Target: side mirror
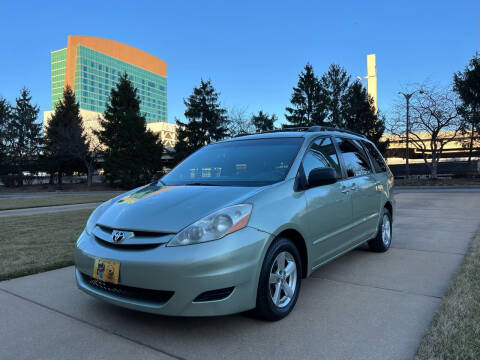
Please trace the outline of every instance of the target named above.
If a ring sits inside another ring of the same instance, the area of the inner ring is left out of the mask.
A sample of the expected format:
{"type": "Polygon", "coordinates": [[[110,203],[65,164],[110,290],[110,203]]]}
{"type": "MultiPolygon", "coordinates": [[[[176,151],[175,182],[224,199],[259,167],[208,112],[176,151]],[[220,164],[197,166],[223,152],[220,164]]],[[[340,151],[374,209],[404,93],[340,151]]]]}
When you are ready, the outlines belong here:
{"type": "Polygon", "coordinates": [[[308,185],[310,188],[325,185],[332,184],[337,181],[337,176],[336,171],[332,168],[315,168],[311,170],[308,176],[308,185]]]}

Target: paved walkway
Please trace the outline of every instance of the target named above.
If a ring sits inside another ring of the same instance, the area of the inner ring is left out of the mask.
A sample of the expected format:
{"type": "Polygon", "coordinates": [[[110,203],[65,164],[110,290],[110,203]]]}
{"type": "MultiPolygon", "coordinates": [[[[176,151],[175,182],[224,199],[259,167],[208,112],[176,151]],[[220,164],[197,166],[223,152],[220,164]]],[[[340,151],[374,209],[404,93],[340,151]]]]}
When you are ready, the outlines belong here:
{"type": "Polygon", "coordinates": [[[470,186],[471,187],[464,186],[466,187],[444,186],[439,186],[433,187],[435,186],[428,187],[427,185],[423,187],[396,187],[395,190],[396,193],[480,193],[480,187],[470,186]]]}
{"type": "Polygon", "coordinates": [[[379,254],[360,249],[351,252],[316,271],[313,276],[302,283],[302,291],[295,310],[284,320],[274,323],[261,322],[244,314],[214,318],[177,318],[156,316],[132,311],[110,305],[83,294],[75,287],[72,267],[7,281],[0,283],[0,358],[31,359],[125,359],[134,358],[151,359],[400,359],[412,358],[423,335],[430,323],[450,282],[462,261],[465,252],[480,223],[480,193],[401,192],[397,196],[397,210],[395,216],[393,246],[387,253],[379,254]]]}
{"type": "Polygon", "coordinates": [[[102,203],[100,202],[96,202],[94,203],[87,203],[66,205],[50,206],[30,208],[18,209],[8,210],[4,210],[0,211],[0,217],[15,216],[23,216],[39,214],[58,212],[65,211],[77,210],[88,209],[92,209],[96,207],[102,203]]]}
{"type": "Polygon", "coordinates": [[[30,192],[32,193],[26,192],[16,193],[0,192],[0,198],[31,198],[52,197],[56,197],[78,195],[110,195],[114,196],[115,195],[119,195],[125,191],[93,191],[71,192],[59,191],[57,192],[30,192]]]}

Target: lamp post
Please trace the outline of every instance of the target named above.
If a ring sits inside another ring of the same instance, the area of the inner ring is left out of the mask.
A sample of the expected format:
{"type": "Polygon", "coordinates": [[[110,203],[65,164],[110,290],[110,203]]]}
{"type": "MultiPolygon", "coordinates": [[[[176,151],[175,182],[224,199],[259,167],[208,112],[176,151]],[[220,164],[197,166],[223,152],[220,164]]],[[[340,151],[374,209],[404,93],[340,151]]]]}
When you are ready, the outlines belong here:
{"type": "Polygon", "coordinates": [[[356,80],[360,81],[363,87],[366,88],[366,85],[365,87],[364,82],[367,78],[366,76],[362,78],[361,76],[356,76],[356,80]]]}
{"type": "Polygon", "coordinates": [[[406,178],[408,179],[410,175],[409,162],[409,106],[410,98],[417,92],[418,92],[423,95],[424,91],[420,89],[419,89],[410,93],[398,92],[398,94],[400,94],[404,96],[406,100],[406,152],[405,156],[406,160],[406,178]]]}

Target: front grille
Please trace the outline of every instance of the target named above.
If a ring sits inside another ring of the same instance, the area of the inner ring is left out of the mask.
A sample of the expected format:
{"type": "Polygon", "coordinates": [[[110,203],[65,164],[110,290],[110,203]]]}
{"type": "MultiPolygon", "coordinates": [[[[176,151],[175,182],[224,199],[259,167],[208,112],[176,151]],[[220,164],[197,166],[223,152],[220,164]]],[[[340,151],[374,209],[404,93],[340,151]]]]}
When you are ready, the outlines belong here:
{"type": "Polygon", "coordinates": [[[135,250],[136,249],[140,250],[151,249],[162,244],[168,243],[175,234],[162,232],[150,232],[133,230],[117,229],[118,230],[132,232],[134,236],[129,236],[129,239],[124,239],[118,243],[113,242],[112,235],[114,229],[101,225],[97,225],[94,230],[93,233],[97,242],[103,246],[117,248],[126,248],[135,250]]]}
{"type": "Polygon", "coordinates": [[[139,288],[115,284],[105,282],[101,280],[95,279],[87,275],[82,274],[84,281],[94,288],[111,294],[125,298],[159,303],[162,304],[166,303],[173,296],[174,292],[172,291],[155,290],[139,288]]]}
{"type": "Polygon", "coordinates": [[[230,287],[228,288],[218,289],[204,292],[197,296],[194,300],[194,302],[199,302],[212,301],[219,300],[223,299],[227,297],[233,292],[234,288],[235,287],[230,287]]]}
{"type": "Polygon", "coordinates": [[[144,231],[134,230],[113,228],[102,225],[96,225],[104,231],[108,233],[110,233],[114,230],[116,230],[133,231],[136,237],[159,237],[172,234],[171,232],[162,232],[144,231]]]}
{"type": "Polygon", "coordinates": [[[155,248],[161,245],[161,243],[155,244],[133,244],[115,243],[109,242],[104,240],[97,236],[95,236],[95,240],[100,244],[103,246],[110,248],[129,250],[146,250],[155,248]]]}

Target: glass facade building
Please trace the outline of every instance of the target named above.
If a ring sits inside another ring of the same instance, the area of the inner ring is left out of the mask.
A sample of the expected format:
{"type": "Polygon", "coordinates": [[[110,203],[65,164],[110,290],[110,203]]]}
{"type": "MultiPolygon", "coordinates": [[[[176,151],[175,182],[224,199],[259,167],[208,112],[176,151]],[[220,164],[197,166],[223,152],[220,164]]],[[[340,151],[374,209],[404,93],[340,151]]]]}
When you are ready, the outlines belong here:
{"type": "Polygon", "coordinates": [[[126,72],[133,84],[137,89],[137,94],[141,101],[140,110],[145,116],[147,123],[167,121],[167,90],[166,63],[151,55],[127,45],[110,40],[91,37],[77,36],[69,36],[67,48],[51,52],[51,62],[52,110],[61,98],[64,86],[68,83],[73,89],[81,109],[103,113],[111,90],[117,83],[120,75],[126,72]]]}
{"type": "Polygon", "coordinates": [[[51,87],[52,105],[52,109],[54,109],[57,102],[61,99],[63,95],[63,91],[65,83],[65,74],[66,60],[67,48],[51,52],[51,87]]]}

